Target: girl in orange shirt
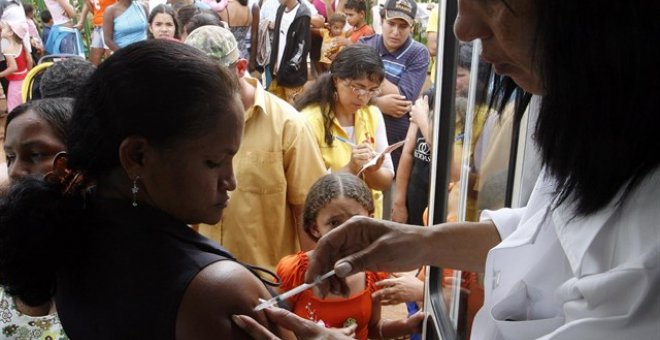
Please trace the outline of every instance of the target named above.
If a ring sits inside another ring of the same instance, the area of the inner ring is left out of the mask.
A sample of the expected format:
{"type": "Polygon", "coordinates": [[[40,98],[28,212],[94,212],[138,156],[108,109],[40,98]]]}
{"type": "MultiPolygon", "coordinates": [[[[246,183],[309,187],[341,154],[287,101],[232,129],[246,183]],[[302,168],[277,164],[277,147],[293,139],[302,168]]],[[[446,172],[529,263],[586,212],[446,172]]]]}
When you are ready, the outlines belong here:
{"type": "MultiPolygon", "coordinates": [[[[393,338],[409,334],[420,329],[423,314],[419,313],[406,319],[396,320],[381,319],[381,305],[372,299],[372,294],[378,289],[375,283],[388,277],[387,273],[363,272],[346,278],[351,294],[346,298],[330,294],[323,299],[315,288],[306,291],[288,300],[295,314],[333,328],[344,328],[356,324],[355,335],[356,339],[393,338]]],[[[353,216],[372,216],[375,209],[371,191],[361,179],[349,173],[335,173],[323,176],[311,187],[304,206],[303,219],[303,228],[313,240],[317,240],[328,232],[353,216]]],[[[314,255],[312,250],[287,256],[280,260],[276,270],[282,281],[280,288],[281,292],[285,292],[303,283],[309,257],[314,255]]]]}

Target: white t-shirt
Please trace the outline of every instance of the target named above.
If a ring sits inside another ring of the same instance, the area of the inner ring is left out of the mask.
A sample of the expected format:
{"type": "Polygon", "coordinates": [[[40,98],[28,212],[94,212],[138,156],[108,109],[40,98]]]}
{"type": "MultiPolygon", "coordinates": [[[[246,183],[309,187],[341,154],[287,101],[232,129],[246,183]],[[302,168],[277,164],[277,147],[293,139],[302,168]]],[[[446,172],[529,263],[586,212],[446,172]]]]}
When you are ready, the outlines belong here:
{"type": "Polygon", "coordinates": [[[290,11],[284,11],[280,26],[279,35],[278,53],[276,65],[276,70],[279,70],[280,65],[283,55],[284,50],[287,42],[287,35],[289,28],[294,20],[300,3],[299,3],[290,11]]]}

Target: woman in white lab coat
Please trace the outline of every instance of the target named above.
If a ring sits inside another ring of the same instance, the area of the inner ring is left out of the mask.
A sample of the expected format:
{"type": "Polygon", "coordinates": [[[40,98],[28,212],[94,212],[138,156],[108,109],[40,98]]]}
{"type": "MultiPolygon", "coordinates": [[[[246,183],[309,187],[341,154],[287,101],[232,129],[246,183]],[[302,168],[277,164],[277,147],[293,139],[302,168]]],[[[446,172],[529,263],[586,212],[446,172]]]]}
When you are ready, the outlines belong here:
{"type": "MultiPolygon", "coordinates": [[[[660,2],[646,0],[612,1],[495,0],[487,1],[459,0],[459,11],[454,31],[460,40],[482,39],[482,59],[493,64],[495,72],[512,80],[526,92],[543,96],[535,138],[541,152],[544,167],[526,208],[483,212],[480,223],[444,224],[428,228],[419,228],[365,218],[355,218],[335,229],[319,241],[307,273],[308,282],[334,267],[339,277],[366,270],[389,271],[410,270],[422,264],[485,272],[485,303],[473,322],[472,339],[651,339],[660,335],[660,157],[660,101],[657,93],[660,88],[660,53],[654,41],[660,36],[660,2]]],[[[270,318],[295,330],[301,338],[328,337],[325,332],[278,309],[266,312],[270,318]]],[[[236,316],[235,321],[256,336],[263,333],[247,318],[236,316]]],[[[341,290],[340,279],[332,278],[322,289],[341,290]]]]}

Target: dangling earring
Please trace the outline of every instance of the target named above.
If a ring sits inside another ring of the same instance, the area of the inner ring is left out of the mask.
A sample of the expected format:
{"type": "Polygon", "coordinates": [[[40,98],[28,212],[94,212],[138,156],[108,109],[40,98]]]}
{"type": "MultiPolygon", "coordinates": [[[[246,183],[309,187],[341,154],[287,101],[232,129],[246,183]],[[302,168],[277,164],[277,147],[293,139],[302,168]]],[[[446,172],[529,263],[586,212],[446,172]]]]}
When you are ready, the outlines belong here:
{"type": "Polygon", "coordinates": [[[133,185],[131,189],[131,190],[133,197],[132,207],[137,207],[138,205],[136,197],[137,197],[137,193],[139,192],[139,188],[137,185],[137,181],[141,178],[138,176],[137,175],[133,181],[133,185]]]}

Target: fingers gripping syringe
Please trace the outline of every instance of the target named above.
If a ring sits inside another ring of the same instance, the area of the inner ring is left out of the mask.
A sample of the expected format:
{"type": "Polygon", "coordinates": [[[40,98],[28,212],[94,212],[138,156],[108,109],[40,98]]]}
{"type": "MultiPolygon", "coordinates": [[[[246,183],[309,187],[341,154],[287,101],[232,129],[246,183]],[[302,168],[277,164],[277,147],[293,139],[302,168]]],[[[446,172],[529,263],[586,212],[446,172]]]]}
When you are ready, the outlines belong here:
{"type": "Polygon", "coordinates": [[[314,282],[310,283],[306,283],[292,289],[284,293],[274,297],[260,304],[254,308],[254,311],[260,311],[266,308],[274,306],[280,302],[285,300],[315,286],[324,280],[334,275],[335,275],[335,270],[333,270],[317,278],[314,282]]]}

